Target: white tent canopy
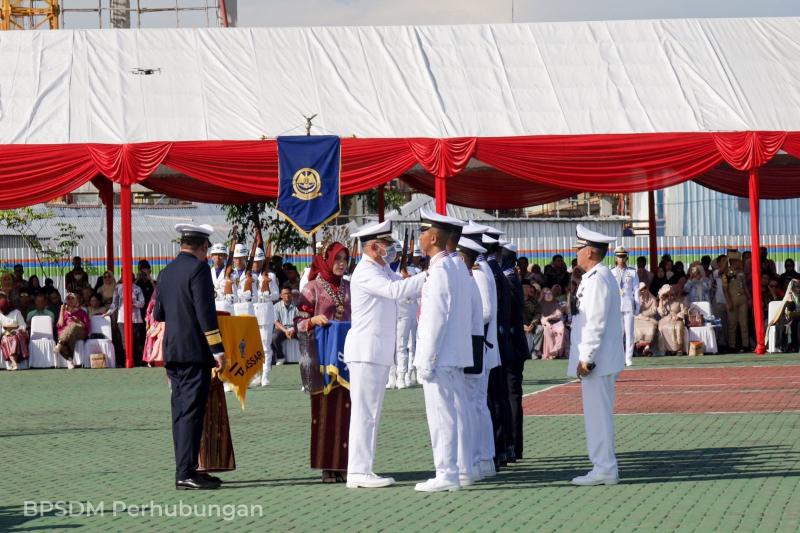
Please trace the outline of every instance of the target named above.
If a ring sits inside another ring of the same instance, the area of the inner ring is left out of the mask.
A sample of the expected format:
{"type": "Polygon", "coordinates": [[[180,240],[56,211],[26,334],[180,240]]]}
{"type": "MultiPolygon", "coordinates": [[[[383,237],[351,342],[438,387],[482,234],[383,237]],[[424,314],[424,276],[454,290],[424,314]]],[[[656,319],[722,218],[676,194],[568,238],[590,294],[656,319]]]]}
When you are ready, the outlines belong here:
{"type": "Polygon", "coordinates": [[[410,27],[272,28],[26,31],[0,32],[0,144],[169,141],[174,140],[250,140],[287,133],[302,133],[302,115],[318,114],[315,132],[364,137],[432,137],[767,130],[800,130],[800,18],[720,19],[410,27]]]}

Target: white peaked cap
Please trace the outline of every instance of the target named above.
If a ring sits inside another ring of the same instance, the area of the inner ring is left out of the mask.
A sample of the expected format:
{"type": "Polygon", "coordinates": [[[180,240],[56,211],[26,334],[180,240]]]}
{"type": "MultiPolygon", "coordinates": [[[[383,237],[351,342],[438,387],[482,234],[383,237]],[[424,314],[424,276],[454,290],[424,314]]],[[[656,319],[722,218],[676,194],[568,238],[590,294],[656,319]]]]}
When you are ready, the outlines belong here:
{"type": "Polygon", "coordinates": [[[248,250],[245,244],[241,243],[239,243],[235,245],[233,257],[235,258],[239,258],[248,257],[248,250]]]}
{"type": "Polygon", "coordinates": [[[392,234],[392,223],[389,219],[384,222],[365,226],[360,229],[355,233],[351,234],[351,238],[358,238],[362,243],[374,240],[394,241],[392,234]]]}
{"type": "Polygon", "coordinates": [[[227,255],[228,251],[225,245],[221,243],[217,243],[212,245],[209,251],[210,256],[211,255],[227,255]]]}
{"type": "Polygon", "coordinates": [[[459,249],[464,249],[469,250],[477,254],[484,253],[488,250],[482,246],[481,246],[471,239],[461,237],[457,245],[459,249]]]}
{"type": "Polygon", "coordinates": [[[502,246],[505,248],[505,249],[515,253],[518,251],[518,247],[514,244],[510,242],[502,246]]]}
{"type": "Polygon", "coordinates": [[[472,221],[469,221],[462,231],[462,235],[477,235],[485,233],[490,229],[489,226],[478,224],[472,221]]]}
{"type": "Polygon", "coordinates": [[[183,223],[179,223],[174,226],[175,231],[181,234],[182,237],[199,237],[208,239],[209,236],[214,233],[214,229],[211,225],[205,224],[183,223]]]}
{"type": "Polygon", "coordinates": [[[456,218],[445,215],[442,215],[423,208],[420,209],[420,214],[422,221],[422,226],[427,227],[437,226],[444,227],[450,226],[456,228],[465,226],[466,222],[456,218]]]}
{"type": "Polygon", "coordinates": [[[497,244],[498,240],[488,235],[483,235],[482,238],[482,243],[485,244],[497,244]]]}
{"type": "Polygon", "coordinates": [[[260,248],[257,248],[254,257],[254,261],[263,261],[267,258],[266,257],[264,250],[260,248]]]}
{"type": "Polygon", "coordinates": [[[591,246],[602,249],[607,249],[609,245],[617,239],[615,237],[611,237],[595,231],[591,230],[580,224],[578,224],[576,230],[577,241],[576,246],[577,247],[591,246]]]}

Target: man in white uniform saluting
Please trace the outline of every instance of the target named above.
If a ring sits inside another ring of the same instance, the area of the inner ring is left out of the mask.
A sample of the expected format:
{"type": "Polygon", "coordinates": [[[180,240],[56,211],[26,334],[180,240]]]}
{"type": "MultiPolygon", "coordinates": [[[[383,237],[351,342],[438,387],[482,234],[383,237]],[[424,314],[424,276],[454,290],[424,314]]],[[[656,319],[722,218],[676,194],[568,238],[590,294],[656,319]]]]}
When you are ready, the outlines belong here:
{"type": "Polygon", "coordinates": [[[394,363],[397,320],[397,301],[402,298],[413,298],[419,296],[426,277],[416,276],[403,279],[391,270],[386,261],[394,248],[392,235],[391,220],[362,229],[351,236],[360,240],[362,248],[362,257],[355,269],[350,280],[352,325],[345,342],[344,355],[350,374],[351,413],[348,446],[348,467],[347,488],[371,488],[384,487],[394,484],[394,478],[375,476],[373,468],[378,428],[389,370],[394,363]]]}
{"type": "Polygon", "coordinates": [[[570,354],[567,375],[580,378],[588,453],[593,466],[591,471],[572,480],[573,485],[612,485],[618,483],[618,467],[615,453],[613,413],[615,392],[615,381],[625,365],[622,325],[618,315],[621,303],[619,287],[614,276],[608,268],[601,263],[607,253],[609,245],[615,239],[577,225],[577,265],[586,272],[576,292],[576,300],[572,306],[574,315],[572,321],[570,354]]]}

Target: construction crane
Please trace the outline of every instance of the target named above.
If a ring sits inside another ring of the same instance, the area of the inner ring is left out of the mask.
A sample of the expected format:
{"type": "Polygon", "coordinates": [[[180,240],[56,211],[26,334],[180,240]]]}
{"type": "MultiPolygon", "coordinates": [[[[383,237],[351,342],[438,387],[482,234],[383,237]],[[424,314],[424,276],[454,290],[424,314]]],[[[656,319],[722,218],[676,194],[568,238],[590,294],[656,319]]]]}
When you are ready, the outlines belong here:
{"type": "Polygon", "coordinates": [[[0,0],[0,30],[15,30],[36,29],[44,27],[59,29],[59,16],[61,11],[60,0],[0,0]]]}

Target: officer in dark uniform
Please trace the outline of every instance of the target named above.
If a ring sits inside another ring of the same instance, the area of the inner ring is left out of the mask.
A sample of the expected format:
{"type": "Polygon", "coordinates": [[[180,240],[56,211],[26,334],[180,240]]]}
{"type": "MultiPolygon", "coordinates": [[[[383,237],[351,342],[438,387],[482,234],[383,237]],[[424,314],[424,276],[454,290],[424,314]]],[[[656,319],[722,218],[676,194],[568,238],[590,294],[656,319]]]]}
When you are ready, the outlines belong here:
{"type": "Polygon", "coordinates": [[[174,227],[181,235],[181,249],[176,259],[164,268],[158,277],[158,293],[154,313],[155,320],[165,322],[165,336],[163,349],[165,366],[171,386],[172,427],[176,465],[176,488],[182,490],[217,489],[220,484],[219,480],[210,476],[197,473],[198,457],[211,376],[211,369],[215,366],[221,370],[225,367],[224,351],[215,310],[214,288],[206,257],[213,228],[209,225],[179,224],[174,227]]]}

